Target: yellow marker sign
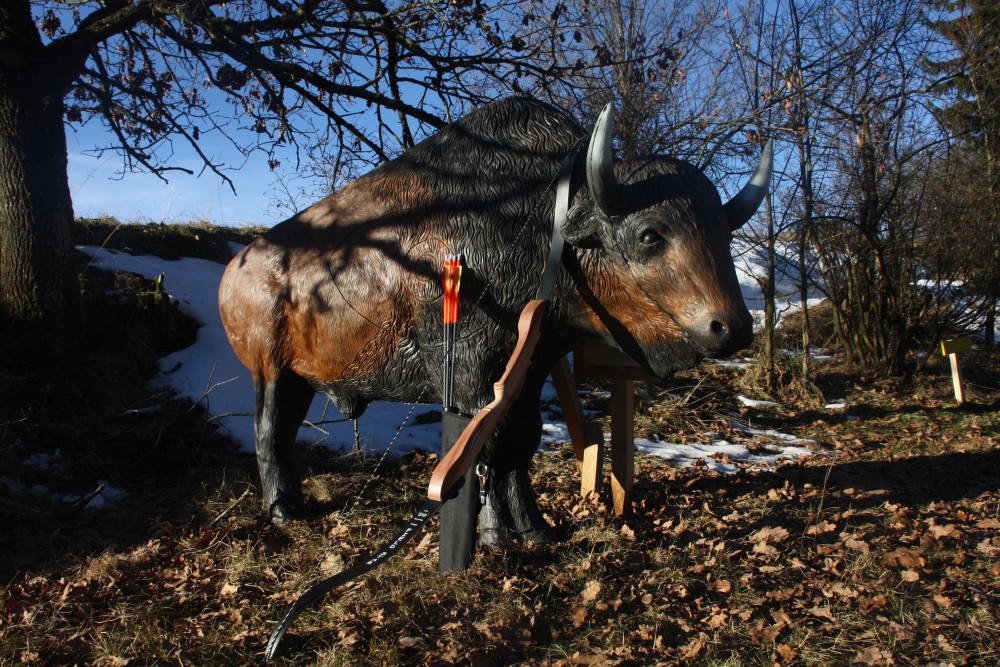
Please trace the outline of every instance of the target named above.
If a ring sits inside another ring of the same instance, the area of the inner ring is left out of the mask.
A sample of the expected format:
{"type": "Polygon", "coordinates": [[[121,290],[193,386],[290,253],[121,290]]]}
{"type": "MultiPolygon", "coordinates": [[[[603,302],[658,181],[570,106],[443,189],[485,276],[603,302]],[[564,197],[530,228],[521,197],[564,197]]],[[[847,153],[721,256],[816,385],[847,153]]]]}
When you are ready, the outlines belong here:
{"type": "Polygon", "coordinates": [[[941,351],[942,355],[954,354],[970,350],[972,346],[972,342],[970,338],[956,338],[958,339],[944,340],[941,343],[941,351]]]}

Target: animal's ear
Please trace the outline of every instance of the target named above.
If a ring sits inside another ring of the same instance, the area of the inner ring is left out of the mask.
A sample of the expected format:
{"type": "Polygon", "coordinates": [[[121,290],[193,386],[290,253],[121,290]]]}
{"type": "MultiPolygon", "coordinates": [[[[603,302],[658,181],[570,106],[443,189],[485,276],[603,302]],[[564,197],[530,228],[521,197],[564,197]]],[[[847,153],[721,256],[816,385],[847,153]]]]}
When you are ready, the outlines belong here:
{"type": "Polygon", "coordinates": [[[602,223],[601,216],[595,214],[586,207],[577,206],[570,209],[561,230],[567,244],[580,248],[599,248],[603,247],[601,232],[602,223]]]}

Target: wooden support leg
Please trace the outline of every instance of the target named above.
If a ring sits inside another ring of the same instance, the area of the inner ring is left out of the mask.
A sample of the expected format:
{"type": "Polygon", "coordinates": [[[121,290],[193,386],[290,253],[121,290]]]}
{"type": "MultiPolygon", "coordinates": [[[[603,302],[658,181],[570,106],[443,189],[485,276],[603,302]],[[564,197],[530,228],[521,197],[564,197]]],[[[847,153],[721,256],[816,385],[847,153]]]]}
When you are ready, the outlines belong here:
{"type": "Polygon", "coordinates": [[[603,476],[604,442],[604,436],[602,426],[597,422],[585,422],[585,444],[581,466],[581,497],[586,498],[592,494],[599,494],[602,488],[603,476]]]}
{"type": "Polygon", "coordinates": [[[578,467],[582,466],[584,459],[584,449],[587,443],[585,430],[583,409],[580,403],[577,387],[567,357],[563,357],[553,368],[551,372],[553,382],[578,462],[578,467]]]}
{"type": "Polygon", "coordinates": [[[965,402],[964,392],[958,360],[958,353],[948,353],[951,368],[953,383],[954,393],[957,403],[961,404],[965,402]]]}
{"type": "Polygon", "coordinates": [[[611,487],[615,516],[627,516],[631,510],[630,501],[633,483],[634,467],[634,381],[629,379],[613,379],[611,395],[611,487]]]}
{"type": "Polygon", "coordinates": [[[586,421],[580,401],[575,380],[567,357],[563,357],[552,370],[552,377],[571,439],[581,475],[581,497],[585,498],[592,494],[599,494],[602,485],[604,442],[602,429],[599,423],[586,421]]]}

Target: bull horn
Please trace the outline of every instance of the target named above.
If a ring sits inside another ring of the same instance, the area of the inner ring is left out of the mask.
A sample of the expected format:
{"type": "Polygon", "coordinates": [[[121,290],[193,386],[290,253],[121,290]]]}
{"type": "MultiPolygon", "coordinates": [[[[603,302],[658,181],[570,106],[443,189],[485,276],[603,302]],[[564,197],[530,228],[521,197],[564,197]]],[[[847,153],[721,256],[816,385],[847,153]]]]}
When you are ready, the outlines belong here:
{"type": "Polygon", "coordinates": [[[613,106],[609,103],[602,111],[596,123],[589,142],[586,164],[586,174],[590,195],[599,209],[607,216],[613,215],[621,210],[621,202],[620,189],[614,174],[612,139],[614,120],[613,106]]]}
{"type": "Polygon", "coordinates": [[[728,202],[724,206],[724,210],[731,229],[734,231],[746,223],[759,207],[767,193],[772,174],[773,162],[773,140],[769,139],[765,145],[756,171],[748,183],[728,202]]]}

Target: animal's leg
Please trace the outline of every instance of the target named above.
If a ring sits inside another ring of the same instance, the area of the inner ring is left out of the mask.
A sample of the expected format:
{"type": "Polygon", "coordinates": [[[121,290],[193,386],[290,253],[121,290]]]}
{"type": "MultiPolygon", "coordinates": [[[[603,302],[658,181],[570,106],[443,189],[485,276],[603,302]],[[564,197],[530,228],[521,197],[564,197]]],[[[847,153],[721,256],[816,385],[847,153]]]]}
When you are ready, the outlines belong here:
{"type": "Polygon", "coordinates": [[[264,510],[274,522],[288,522],[301,514],[303,505],[301,478],[294,449],[298,430],[305,417],[315,392],[305,380],[289,371],[272,380],[258,379],[255,384],[257,398],[255,418],[256,452],[262,487],[264,510]]]}
{"type": "Polygon", "coordinates": [[[531,461],[540,441],[542,424],[539,406],[543,378],[526,384],[518,400],[498,427],[490,456],[490,477],[485,504],[480,512],[480,544],[501,546],[515,540],[538,542],[549,542],[553,540],[552,530],[539,512],[530,483],[529,474],[531,461]]]}

